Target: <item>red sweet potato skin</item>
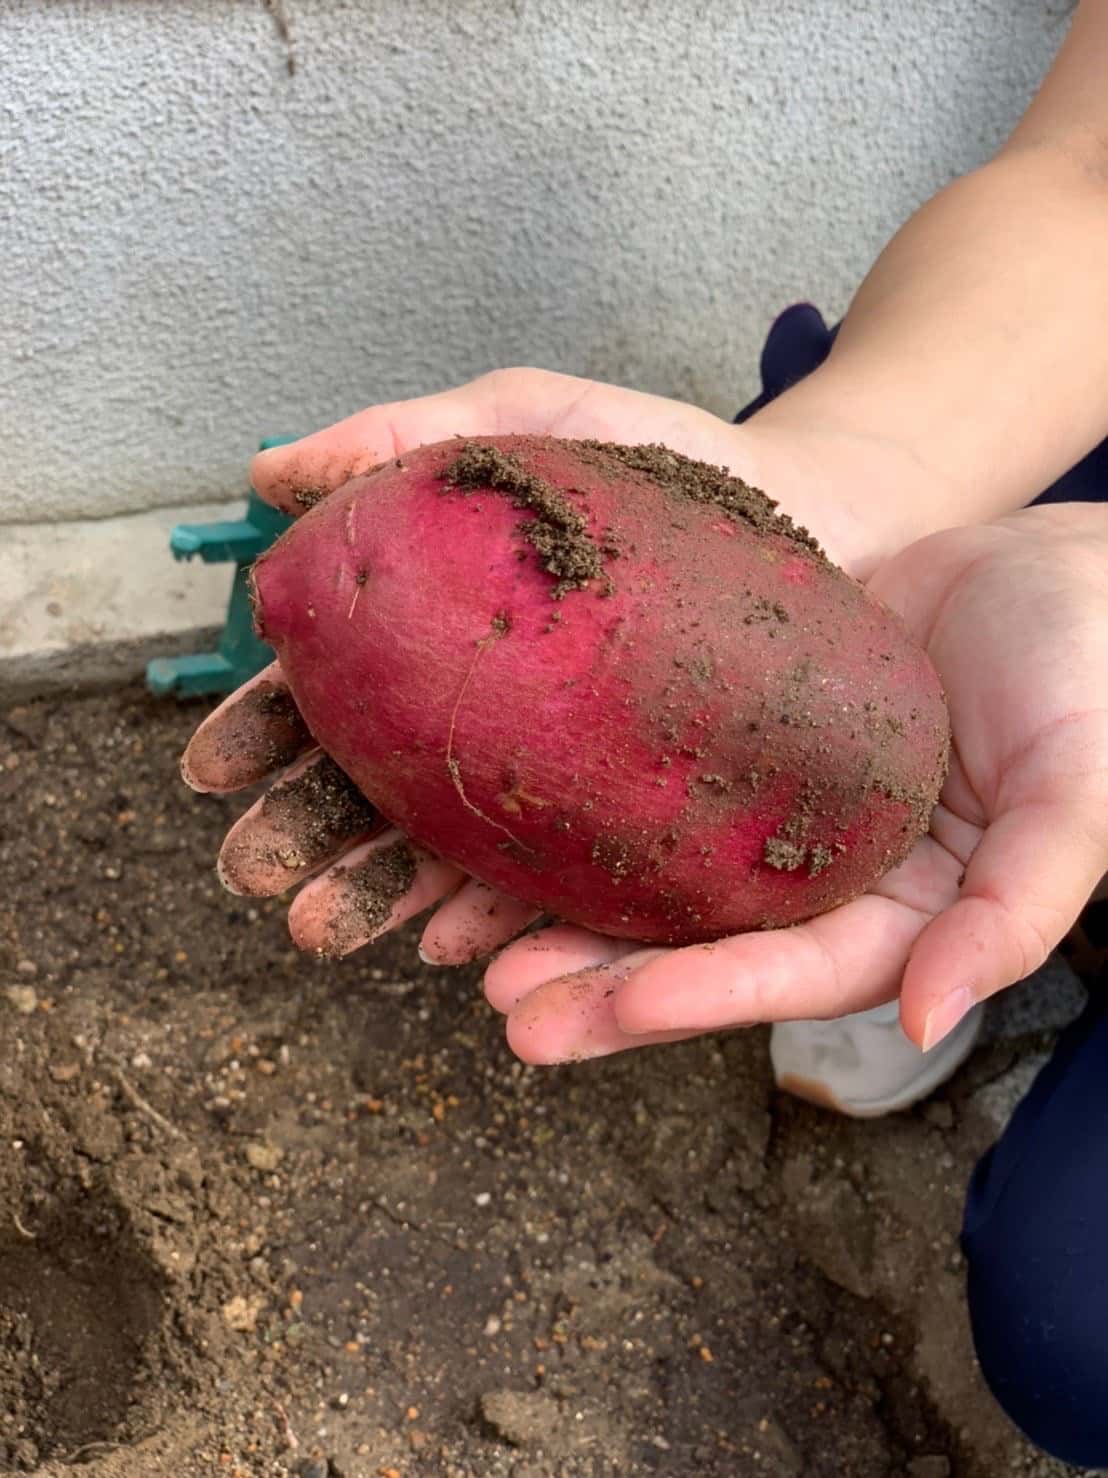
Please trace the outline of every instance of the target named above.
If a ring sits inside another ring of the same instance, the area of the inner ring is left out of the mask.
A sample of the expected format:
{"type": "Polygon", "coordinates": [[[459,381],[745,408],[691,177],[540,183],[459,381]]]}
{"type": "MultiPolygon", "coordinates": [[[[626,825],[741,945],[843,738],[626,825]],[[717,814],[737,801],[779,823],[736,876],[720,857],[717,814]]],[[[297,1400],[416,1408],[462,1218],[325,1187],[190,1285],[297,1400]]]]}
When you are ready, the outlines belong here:
{"type": "Polygon", "coordinates": [[[453,473],[468,442],[429,445],[350,483],[310,511],[259,562],[253,575],[259,628],[275,649],[313,735],[383,813],[418,841],[480,878],[551,913],[611,935],[678,944],[804,920],[860,893],[904,856],[926,826],[945,774],[949,726],[940,685],[928,660],[891,612],[784,525],[691,500],[654,469],[644,471],[595,446],[544,438],[489,437],[476,446],[561,493],[581,522],[585,559],[566,578],[566,553],[543,544],[543,518],[506,488],[456,485],[453,473]],[[595,551],[598,573],[581,575],[595,551]]]}

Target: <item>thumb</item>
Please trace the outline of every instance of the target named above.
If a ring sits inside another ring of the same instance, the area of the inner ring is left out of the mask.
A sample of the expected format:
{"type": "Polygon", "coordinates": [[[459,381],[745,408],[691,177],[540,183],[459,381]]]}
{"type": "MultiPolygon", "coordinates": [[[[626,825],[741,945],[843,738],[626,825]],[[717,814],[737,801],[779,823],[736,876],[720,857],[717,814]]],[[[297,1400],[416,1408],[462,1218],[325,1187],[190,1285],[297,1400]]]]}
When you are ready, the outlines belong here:
{"type": "Polygon", "coordinates": [[[251,464],[251,483],[260,497],[287,514],[298,516],[347,481],[421,445],[460,436],[509,432],[523,433],[544,431],[581,397],[590,382],[573,377],[539,370],[515,369],[494,372],[449,390],[418,398],[372,406],[296,442],[257,453],[251,464]]]}
{"type": "Polygon", "coordinates": [[[990,825],[968,865],[960,900],[936,917],[919,935],[906,967],[901,994],[901,1021],[906,1034],[926,1051],[944,1037],[974,1005],[1033,972],[1067,933],[1108,867],[1108,782],[1102,768],[1099,773],[1073,774],[1058,782],[1054,795],[1028,795],[990,825]]]}
{"type": "Polygon", "coordinates": [[[507,369],[493,372],[462,386],[429,396],[372,407],[298,442],[257,454],[251,466],[252,483],[261,497],[288,514],[297,515],[352,478],[419,446],[451,437],[502,434],[544,434],[636,444],[659,441],[688,456],[730,467],[739,460],[748,471],[751,451],[749,434],[707,411],[647,393],[539,369],[507,369]]]}

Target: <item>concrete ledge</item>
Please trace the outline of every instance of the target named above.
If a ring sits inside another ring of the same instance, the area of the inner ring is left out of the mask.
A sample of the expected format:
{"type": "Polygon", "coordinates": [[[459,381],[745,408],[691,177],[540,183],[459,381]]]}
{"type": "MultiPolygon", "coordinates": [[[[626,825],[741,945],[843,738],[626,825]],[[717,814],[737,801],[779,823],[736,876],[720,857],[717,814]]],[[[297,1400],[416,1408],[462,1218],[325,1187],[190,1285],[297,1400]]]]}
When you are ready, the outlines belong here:
{"type": "Polygon", "coordinates": [[[232,579],[231,566],[174,561],[168,546],[172,525],[241,517],[242,501],[167,509],[112,519],[53,524],[0,526],[0,701],[11,702],[48,692],[118,683],[141,676],[149,658],[211,648],[222,625],[232,579]]]}
{"type": "Polygon", "coordinates": [[[149,660],[158,657],[172,657],[213,649],[221,633],[221,625],[172,633],[161,633],[130,642],[107,641],[72,647],[59,652],[37,653],[9,661],[0,656],[0,707],[28,702],[36,698],[80,693],[123,686],[143,679],[149,660]]]}

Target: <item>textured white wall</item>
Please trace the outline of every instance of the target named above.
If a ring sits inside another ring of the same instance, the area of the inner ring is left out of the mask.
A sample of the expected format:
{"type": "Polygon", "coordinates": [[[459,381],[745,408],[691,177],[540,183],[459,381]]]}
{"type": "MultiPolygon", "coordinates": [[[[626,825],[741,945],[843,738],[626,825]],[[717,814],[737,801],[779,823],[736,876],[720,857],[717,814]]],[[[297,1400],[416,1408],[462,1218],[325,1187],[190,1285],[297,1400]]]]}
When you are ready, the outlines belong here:
{"type": "Polygon", "coordinates": [[[911,208],[943,181],[987,156],[1022,110],[1064,29],[1063,0],[514,0],[286,0],[297,70],[262,0],[3,0],[0,20],[0,522],[88,516],[233,496],[258,435],[309,430],[379,398],[424,392],[503,363],[531,362],[674,393],[728,413],[755,387],[758,346],[773,311],[803,294],[839,313],[872,255],[911,208]]]}

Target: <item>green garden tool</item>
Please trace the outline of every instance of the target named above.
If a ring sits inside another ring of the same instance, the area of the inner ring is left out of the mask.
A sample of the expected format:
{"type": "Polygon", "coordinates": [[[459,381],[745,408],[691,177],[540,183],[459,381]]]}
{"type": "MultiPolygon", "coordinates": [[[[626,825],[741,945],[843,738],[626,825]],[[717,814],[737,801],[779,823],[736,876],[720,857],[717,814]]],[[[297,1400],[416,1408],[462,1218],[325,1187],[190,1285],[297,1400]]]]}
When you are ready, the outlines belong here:
{"type": "MultiPolygon", "coordinates": [[[[255,634],[247,583],[249,567],[291,523],[292,519],[267,505],[251,489],[244,517],[239,520],[174,526],[169,539],[173,558],[187,560],[197,556],[209,563],[234,563],[235,569],[224,628],[216,651],[150,661],[146,671],[146,685],[153,694],[183,697],[229,693],[274,660],[274,652],[255,634]]],[[[264,439],[259,446],[263,450],[294,440],[286,437],[264,439]]]]}

